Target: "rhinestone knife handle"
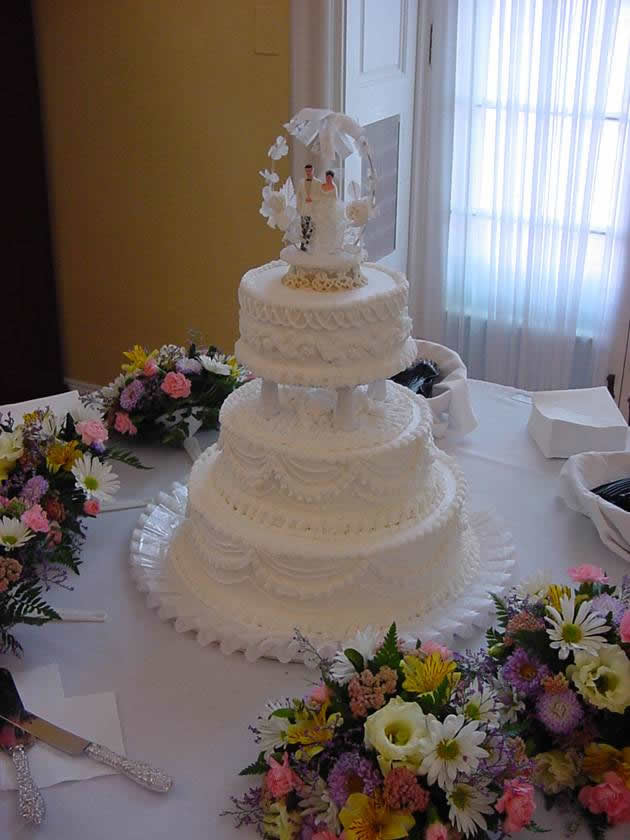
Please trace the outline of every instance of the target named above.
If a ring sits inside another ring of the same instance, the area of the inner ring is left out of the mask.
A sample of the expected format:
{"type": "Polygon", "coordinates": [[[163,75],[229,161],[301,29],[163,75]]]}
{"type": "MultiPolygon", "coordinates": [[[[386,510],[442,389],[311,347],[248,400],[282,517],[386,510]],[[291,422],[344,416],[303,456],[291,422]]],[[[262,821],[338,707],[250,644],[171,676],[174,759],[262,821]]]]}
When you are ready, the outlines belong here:
{"type": "Polygon", "coordinates": [[[20,816],[29,823],[39,825],[43,822],[46,811],[45,803],[39,790],[32,779],[26,752],[23,746],[18,745],[8,750],[15,768],[18,787],[18,808],[20,816]]]}
{"type": "Polygon", "coordinates": [[[164,771],[152,767],[144,762],[130,760],[101,745],[94,743],[90,743],[83,752],[93,759],[114,769],[123,774],[136,783],[148,789],[156,792],[165,793],[169,791],[172,785],[172,779],[164,771]]]}

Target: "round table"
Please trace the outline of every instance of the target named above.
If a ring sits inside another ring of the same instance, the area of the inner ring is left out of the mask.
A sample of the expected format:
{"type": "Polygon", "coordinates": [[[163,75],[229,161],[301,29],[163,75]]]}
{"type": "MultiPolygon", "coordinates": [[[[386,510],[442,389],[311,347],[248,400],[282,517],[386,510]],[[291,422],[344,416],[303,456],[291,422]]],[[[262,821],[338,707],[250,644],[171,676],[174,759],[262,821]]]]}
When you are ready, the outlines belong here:
{"type": "MultiPolygon", "coordinates": [[[[115,690],[127,753],[165,768],[176,780],[169,796],[155,795],[116,775],[60,784],[44,790],[49,814],[37,833],[47,840],[144,840],[178,835],[186,840],[226,840],[234,837],[255,838],[253,829],[236,830],[219,812],[229,806],[229,796],[242,793],[249,785],[236,774],[257,756],[246,726],[255,720],[267,698],[303,694],[316,675],[302,666],[259,660],[251,665],[239,653],[226,658],[215,646],[202,648],[191,633],[177,634],[170,623],[162,622],[134,586],[128,570],[129,542],[140,513],[138,509],[104,513],[90,524],[83,557],[84,563],[73,592],[51,592],[54,606],[107,610],[109,620],[103,624],[55,623],[43,628],[18,628],[18,635],[26,650],[22,660],[0,656],[0,663],[16,671],[50,663],[59,664],[66,697],[115,690]]],[[[459,460],[470,484],[470,504],[473,509],[494,507],[512,531],[517,551],[515,578],[524,577],[541,567],[552,569],[556,580],[569,582],[566,567],[588,561],[603,566],[617,582],[630,568],[602,544],[589,519],[570,510],[558,496],[558,476],[564,460],[546,460],[528,435],[526,426],[530,410],[529,395],[514,389],[472,380],[469,387],[480,427],[460,440],[447,436],[438,443],[459,460]]],[[[185,481],[192,463],[185,451],[136,445],[136,453],[153,471],[136,471],[122,464],[115,466],[122,483],[117,499],[151,499],[174,481],[185,481]]],[[[18,820],[14,791],[0,793],[0,824],[5,826],[2,837],[30,837],[32,829],[18,820]]],[[[548,837],[561,837],[562,817],[539,808],[535,819],[554,831],[548,837]]],[[[212,432],[197,436],[202,448],[216,439],[212,432]]],[[[475,647],[482,643],[482,633],[461,646],[475,647]]],[[[609,833],[617,840],[625,834],[622,826],[609,833]]],[[[588,838],[585,828],[575,838],[588,838]]],[[[533,837],[525,831],[519,837],[533,837]]]]}

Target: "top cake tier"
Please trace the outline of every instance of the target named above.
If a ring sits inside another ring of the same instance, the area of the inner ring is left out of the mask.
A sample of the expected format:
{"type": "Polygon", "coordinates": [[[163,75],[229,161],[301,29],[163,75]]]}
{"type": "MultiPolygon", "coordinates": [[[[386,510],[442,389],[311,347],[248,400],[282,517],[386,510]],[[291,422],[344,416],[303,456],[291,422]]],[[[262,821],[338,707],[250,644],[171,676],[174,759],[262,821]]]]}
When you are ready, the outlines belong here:
{"type": "Polygon", "coordinates": [[[415,341],[410,337],[411,323],[408,313],[408,284],[403,274],[379,265],[367,263],[361,266],[368,283],[358,288],[330,293],[287,287],[282,281],[289,268],[285,262],[277,261],[246,272],[239,287],[240,318],[240,336],[235,349],[238,359],[256,375],[279,383],[333,388],[363,384],[392,376],[410,365],[416,357],[415,341]]]}

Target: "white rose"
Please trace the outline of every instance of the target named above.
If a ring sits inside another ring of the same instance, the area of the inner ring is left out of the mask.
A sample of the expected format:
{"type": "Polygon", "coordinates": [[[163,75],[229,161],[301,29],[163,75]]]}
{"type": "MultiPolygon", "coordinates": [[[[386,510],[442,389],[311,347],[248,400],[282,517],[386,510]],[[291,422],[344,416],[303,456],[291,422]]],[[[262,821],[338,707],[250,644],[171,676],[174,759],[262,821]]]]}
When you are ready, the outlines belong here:
{"type": "Polygon", "coordinates": [[[395,766],[407,767],[415,772],[424,758],[419,743],[428,733],[425,714],[417,703],[404,701],[398,697],[390,699],[387,705],[375,712],[367,718],[364,727],[365,745],[377,750],[379,766],[385,776],[395,766]]]}
{"type": "Polygon", "coordinates": [[[231,375],[231,369],[228,365],[217,361],[206,355],[199,355],[199,360],[206,371],[220,375],[227,376],[231,375]]]}

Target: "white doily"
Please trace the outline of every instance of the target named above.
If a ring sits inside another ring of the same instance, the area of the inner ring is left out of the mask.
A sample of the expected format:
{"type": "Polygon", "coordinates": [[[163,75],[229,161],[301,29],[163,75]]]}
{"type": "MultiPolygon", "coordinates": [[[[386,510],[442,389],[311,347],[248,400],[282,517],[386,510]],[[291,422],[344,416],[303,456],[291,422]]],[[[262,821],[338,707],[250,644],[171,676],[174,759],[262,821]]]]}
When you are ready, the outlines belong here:
{"type": "MultiPolygon", "coordinates": [[[[132,535],[130,563],[132,575],[140,591],[147,593],[148,607],[157,609],[161,620],[173,620],[176,632],[194,631],[201,646],[217,642],[225,655],[241,650],[250,661],[265,657],[285,662],[302,660],[298,642],[292,636],[268,634],[263,628],[228,620],[195,596],[171,568],[168,559],[169,548],[178,527],[185,519],[188,491],[186,486],[175,482],[169,493],[162,491],[155,502],[149,503],[132,535]]],[[[481,550],[479,574],[463,595],[435,608],[411,625],[400,626],[401,633],[425,640],[437,640],[448,644],[454,637],[469,638],[488,625],[493,608],[489,593],[500,594],[506,590],[514,564],[514,551],[511,535],[490,511],[470,513],[469,520],[480,543],[481,550]]],[[[337,650],[342,640],[331,639],[317,645],[320,655],[330,656],[337,650]]]]}

